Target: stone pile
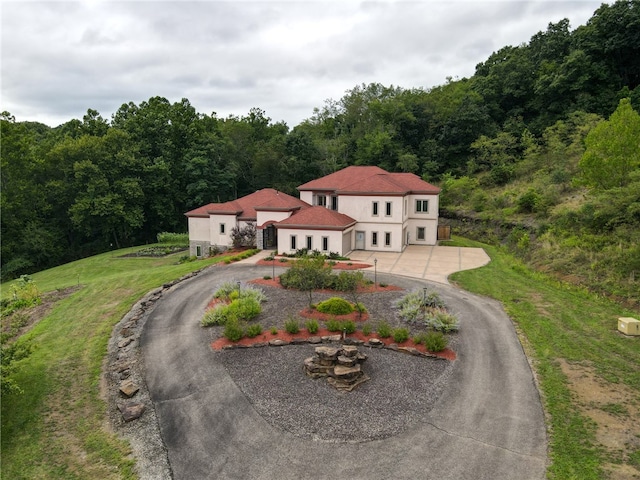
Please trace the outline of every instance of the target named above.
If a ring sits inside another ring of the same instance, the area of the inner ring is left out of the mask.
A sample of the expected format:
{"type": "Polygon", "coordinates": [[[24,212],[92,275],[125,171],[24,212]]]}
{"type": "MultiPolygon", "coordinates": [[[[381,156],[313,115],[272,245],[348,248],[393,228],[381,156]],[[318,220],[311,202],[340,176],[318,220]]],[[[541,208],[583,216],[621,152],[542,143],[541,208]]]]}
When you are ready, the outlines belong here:
{"type": "Polygon", "coordinates": [[[340,347],[320,346],[315,348],[315,355],[304,360],[304,366],[305,373],[312,378],[326,377],[329,384],[340,390],[347,391],[351,391],[362,383],[367,381],[371,378],[363,372],[360,365],[368,358],[364,353],[359,352],[356,346],[350,345],[343,345],[340,347]]]}

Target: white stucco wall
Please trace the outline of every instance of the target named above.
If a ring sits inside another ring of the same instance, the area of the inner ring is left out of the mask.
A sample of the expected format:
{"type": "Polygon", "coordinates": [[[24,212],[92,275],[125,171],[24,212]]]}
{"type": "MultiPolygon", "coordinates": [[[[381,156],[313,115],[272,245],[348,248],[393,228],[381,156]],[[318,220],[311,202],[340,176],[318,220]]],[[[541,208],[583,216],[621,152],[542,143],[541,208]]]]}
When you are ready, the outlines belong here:
{"type": "Polygon", "coordinates": [[[309,191],[301,191],[300,194],[300,199],[311,205],[312,205],[313,196],[313,192],[309,191]]]}
{"type": "Polygon", "coordinates": [[[339,197],[339,212],[347,215],[360,222],[391,223],[402,223],[403,197],[393,196],[359,196],[343,195],[339,197]],[[386,203],[391,201],[392,207],[391,216],[386,216],[386,203]],[[378,216],[373,216],[373,202],[378,202],[378,216]]]}
{"type": "Polygon", "coordinates": [[[296,253],[291,248],[291,236],[294,235],[297,237],[296,244],[296,249],[306,248],[306,236],[312,236],[312,249],[316,249],[324,253],[337,252],[342,255],[346,252],[342,252],[342,242],[343,232],[341,231],[292,229],[278,228],[277,232],[278,240],[278,251],[289,254],[296,253]],[[328,237],[328,248],[325,252],[322,248],[322,237],[328,237]]]}
{"type": "MultiPolygon", "coordinates": [[[[386,223],[368,223],[360,222],[355,225],[354,232],[361,231],[365,232],[365,244],[364,249],[374,251],[399,252],[403,250],[403,243],[402,232],[403,228],[401,223],[396,224],[386,223]],[[391,233],[391,246],[385,246],[385,233],[387,232],[391,233]],[[372,232],[378,232],[378,242],[377,246],[372,245],[372,232]]],[[[355,235],[352,246],[355,250],[356,247],[355,235]]]]}
{"type": "Polygon", "coordinates": [[[263,211],[257,211],[257,226],[263,225],[269,221],[273,221],[278,222],[290,217],[291,212],[285,212],[263,211]]]}
{"type": "Polygon", "coordinates": [[[234,215],[210,215],[210,239],[212,245],[227,247],[231,245],[231,229],[235,227],[237,223],[236,216],[234,215]],[[225,234],[220,233],[220,224],[225,224],[225,234]]]}
{"type": "Polygon", "coordinates": [[[197,217],[188,217],[188,221],[189,241],[209,241],[210,237],[209,224],[209,218],[197,217]]]}
{"type": "Polygon", "coordinates": [[[409,244],[422,245],[435,245],[437,242],[437,231],[438,221],[435,219],[410,219],[406,224],[410,237],[409,244]],[[417,239],[417,227],[425,227],[425,240],[422,241],[417,239]]]}

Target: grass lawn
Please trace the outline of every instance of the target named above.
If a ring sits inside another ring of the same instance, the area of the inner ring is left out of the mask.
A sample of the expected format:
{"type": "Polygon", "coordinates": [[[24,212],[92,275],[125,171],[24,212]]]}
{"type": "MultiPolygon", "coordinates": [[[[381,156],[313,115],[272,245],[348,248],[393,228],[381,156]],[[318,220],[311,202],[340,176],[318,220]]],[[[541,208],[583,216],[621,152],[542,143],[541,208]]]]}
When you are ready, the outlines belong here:
{"type": "Polygon", "coordinates": [[[494,247],[456,238],[450,245],[484,247],[492,260],[485,268],[455,273],[450,279],[466,290],[494,298],[502,302],[506,310],[515,323],[528,355],[532,360],[538,379],[546,412],[550,437],[550,464],[548,472],[550,478],[567,479],[633,478],[618,474],[622,471],[633,469],[640,473],[640,431],[637,419],[625,424],[631,430],[628,443],[623,447],[603,444],[599,439],[601,425],[592,419],[606,419],[607,411],[622,414],[637,410],[640,405],[640,338],[626,337],[617,332],[617,317],[622,316],[638,316],[638,312],[629,311],[617,304],[573,286],[560,283],[545,275],[532,271],[511,256],[494,247]],[[582,405],[561,367],[563,362],[593,371],[596,383],[613,391],[627,391],[626,403],[594,402],[590,405],[582,405]],[[589,413],[604,410],[603,415],[589,413]]]}
{"type": "MultiPolygon", "coordinates": [[[[21,479],[56,478],[87,479],[135,478],[134,465],[127,443],[110,434],[106,425],[105,404],[100,398],[101,367],[113,327],[138,299],[150,290],[187,273],[226,259],[222,257],[178,264],[181,253],[159,258],[121,256],[141,248],[137,247],[110,252],[74,262],[32,275],[40,290],[44,292],[80,284],[81,289],[55,305],[52,311],[21,339],[31,341],[34,346],[33,354],[21,361],[14,378],[24,391],[22,395],[6,395],[2,397],[1,418],[2,478],[21,479]]],[[[2,286],[3,296],[9,293],[8,283],[2,286]]]]}

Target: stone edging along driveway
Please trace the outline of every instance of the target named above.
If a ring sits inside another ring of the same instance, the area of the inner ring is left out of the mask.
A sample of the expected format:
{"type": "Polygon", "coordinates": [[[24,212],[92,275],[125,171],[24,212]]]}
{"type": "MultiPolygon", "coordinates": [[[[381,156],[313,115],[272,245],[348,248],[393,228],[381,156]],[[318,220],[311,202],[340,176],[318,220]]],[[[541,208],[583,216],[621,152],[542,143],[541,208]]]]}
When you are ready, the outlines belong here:
{"type": "Polygon", "coordinates": [[[198,321],[211,295],[213,286],[223,280],[246,280],[260,277],[272,269],[248,265],[231,265],[210,268],[150,293],[133,308],[116,327],[109,345],[109,357],[105,375],[111,423],[132,445],[141,478],[195,479],[200,478],[324,478],[336,476],[367,479],[405,478],[462,479],[544,479],[546,467],[546,434],[542,409],[531,371],[510,321],[498,303],[451,287],[398,277],[386,279],[408,289],[425,286],[436,289],[461,321],[456,360],[444,388],[432,407],[412,426],[388,438],[366,442],[329,442],[303,438],[275,427],[261,416],[210,348],[211,332],[200,328],[198,321]],[[142,403],[145,409],[141,417],[130,422],[124,422],[118,406],[130,402],[142,403]],[[118,391],[121,382],[128,379],[139,389],[129,401],[118,391]]]}

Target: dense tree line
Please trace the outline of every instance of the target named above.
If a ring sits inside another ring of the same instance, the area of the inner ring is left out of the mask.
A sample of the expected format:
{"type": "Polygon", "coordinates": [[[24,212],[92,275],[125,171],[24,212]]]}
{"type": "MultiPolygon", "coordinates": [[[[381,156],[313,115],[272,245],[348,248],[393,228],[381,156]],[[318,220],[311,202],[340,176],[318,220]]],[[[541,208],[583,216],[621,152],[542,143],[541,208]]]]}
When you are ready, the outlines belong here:
{"type": "MultiPolygon", "coordinates": [[[[389,87],[378,84],[356,86],[338,100],[327,100],[309,119],[291,129],[285,123],[271,121],[261,109],[252,109],[246,116],[223,118],[197,112],[187,99],[174,103],[156,96],[138,104],[125,103],[108,120],[91,108],[81,121],[75,119],[55,128],[32,122],[16,122],[7,111],[1,118],[2,148],[2,276],[6,278],[41,269],[112,248],[154,241],[157,232],[186,230],[184,212],[206,203],[229,200],[268,186],[293,194],[297,185],[349,165],[378,165],[388,170],[418,173],[430,182],[480,175],[490,185],[503,185],[513,180],[523,160],[555,138],[565,147],[574,141],[553,129],[561,123],[579,125],[571,133],[580,137],[615,111],[621,99],[628,98],[637,111],[640,103],[640,0],[627,0],[601,6],[586,24],[571,31],[568,19],[549,24],[548,29],[533,36],[528,44],[504,47],[477,66],[472,78],[450,79],[446,84],[428,89],[389,87]]],[[[544,157],[557,176],[578,174],[575,162],[566,170],[566,156],[550,153],[544,157]]]]}

